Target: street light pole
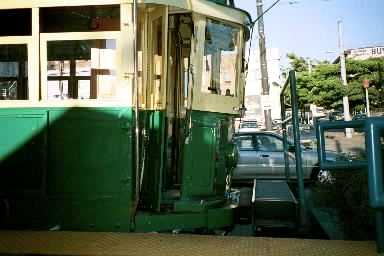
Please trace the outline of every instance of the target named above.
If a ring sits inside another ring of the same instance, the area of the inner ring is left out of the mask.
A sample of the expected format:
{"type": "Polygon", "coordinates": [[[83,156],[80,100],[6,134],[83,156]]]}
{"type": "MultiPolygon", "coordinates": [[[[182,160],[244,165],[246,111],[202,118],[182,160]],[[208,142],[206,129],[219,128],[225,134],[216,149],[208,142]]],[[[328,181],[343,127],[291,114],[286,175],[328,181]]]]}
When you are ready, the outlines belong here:
{"type": "MultiPolygon", "coordinates": [[[[340,55],[340,63],[341,79],[344,86],[346,87],[348,86],[347,82],[346,65],[345,55],[343,41],[343,33],[342,26],[343,24],[341,20],[338,20],[338,40],[340,55]]],[[[346,94],[343,98],[344,119],[346,121],[350,121],[351,117],[349,107],[349,102],[348,97],[346,94]]],[[[351,128],[346,128],[346,137],[348,138],[352,138],[353,133],[353,129],[351,128]]]]}
{"type": "Polygon", "coordinates": [[[368,79],[364,79],[363,82],[363,86],[365,90],[366,104],[366,113],[368,117],[372,116],[370,114],[370,109],[369,94],[368,90],[370,81],[368,79]]]}
{"type": "Polygon", "coordinates": [[[366,96],[366,101],[367,115],[368,117],[372,116],[370,114],[370,106],[369,97],[368,88],[365,88],[366,96]]]}

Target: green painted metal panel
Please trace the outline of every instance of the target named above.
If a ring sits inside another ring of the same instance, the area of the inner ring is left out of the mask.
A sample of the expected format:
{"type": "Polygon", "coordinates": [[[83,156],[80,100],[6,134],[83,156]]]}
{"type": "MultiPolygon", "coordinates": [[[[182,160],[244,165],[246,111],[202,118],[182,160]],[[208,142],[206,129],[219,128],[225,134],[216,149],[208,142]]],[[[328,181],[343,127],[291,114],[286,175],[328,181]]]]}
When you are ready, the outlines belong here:
{"type": "Polygon", "coordinates": [[[49,146],[50,150],[49,159],[49,163],[50,171],[48,177],[50,181],[48,185],[48,192],[49,196],[67,194],[76,194],[76,196],[92,196],[100,194],[108,195],[119,193],[122,185],[116,186],[119,184],[130,175],[132,160],[127,158],[128,161],[120,161],[127,157],[131,158],[130,150],[127,146],[131,136],[130,128],[123,127],[127,121],[119,117],[119,110],[102,110],[80,109],[70,110],[53,110],[49,111],[50,121],[49,126],[49,146]]]}
{"type": "Polygon", "coordinates": [[[223,206],[225,202],[224,198],[206,200],[206,198],[200,198],[200,200],[196,200],[198,198],[194,198],[195,200],[183,200],[177,201],[174,205],[174,211],[177,212],[202,212],[211,209],[223,206]]]}
{"type": "Polygon", "coordinates": [[[200,112],[196,111],[192,113],[192,128],[186,141],[184,153],[183,179],[182,190],[182,198],[186,200],[201,196],[223,198],[225,190],[225,182],[228,169],[226,165],[226,156],[227,148],[230,143],[228,133],[231,118],[227,115],[216,113],[200,112]]]}
{"type": "Polygon", "coordinates": [[[49,212],[45,213],[47,217],[46,227],[51,228],[56,227],[61,230],[69,230],[115,232],[130,232],[130,201],[122,198],[122,194],[118,196],[98,197],[96,194],[93,199],[79,198],[56,198],[49,201],[49,212]]]}
{"type": "Polygon", "coordinates": [[[214,178],[216,155],[215,146],[216,148],[216,139],[215,141],[216,131],[215,127],[209,127],[201,125],[196,125],[192,129],[192,137],[186,146],[185,151],[185,163],[183,175],[182,197],[191,198],[199,196],[207,196],[212,195],[213,191],[214,178]]]}
{"type": "Polygon", "coordinates": [[[139,213],[136,219],[136,232],[168,231],[177,230],[189,230],[201,228],[212,229],[218,229],[232,226],[234,222],[234,218],[233,207],[229,205],[224,206],[211,209],[207,210],[203,212],[195,213],[187,212],[189,213],[175,213],[157,214],[139,213]]]}
{"type": "MultiPolygon", "coordinates": [[[[9,160],[14,164],[22,158],[23,165],[15,165],[19,176],[13,180],[7,177],[4,172],[0,172],[0,181],[12,188],[34,189],[36,193],[17,194],[14,190],[4,195],[6,185],[0,188],[0,199],[10,201],[12,216],[5,219],[10,228],[50,228],[55,227],[66,230],[121,231],[130,231],[130,222],[132,215],[134,191],[133,134],[132,108],[27,108],[25,109],[0,109],[0,116],[0,143],[3,160],[0,164],[0,170],[6,167],[5,162],[9,160]],[[15,158],[10,157],[16,153],[23,152],[15,158]],[[38,175],[34,175],[34,170],[38,170],[38,175]]],[[[191,228],[227,226],[232,223],[227,214],[219,213],[225,203],[224,195],[226,168],[225,148],[228,144],[228,131],[230,118],[226,115],[214,113],[194,112],[192,118],[192,130],[190,131],[189,142],[184,145],[181,186],[182,198],[174,205],[181,211],[162,213],[161,209],[165,169],[167,124],[164,111],[149,111],[141,114],[142,126],[146,128],[148,138],[142,137],[141,148],[145,150],[145,163],[144,178],[140,206],[152,213],[136,219],[139,224],[139,230],[167,230],[175,228],[191,228]],[[217,215],[213,214],[208,220],[210,209],[218,209],[217,215]],[[201,200],[205,201],[201,207],[201,200]]]]}
{"type": "Polygon", "coordinates": [[[221,229],[225,227],[229,227],[233,226],[235,222],[234,215],[234,210],[235,206],[233,205],[225,205],[225,206],[218,208],[210,209],[208,210],[207,221],[207,228],[210,229],[221,229]]]}
{"type": "Polygon", "coordinates": [[[0,190],[0,199],[9,201],[10,209],[5,222],[11,227],[38,228],[49,228],[56,226],[66,230],[125,231],[129,231],[133,196],[132,172],[133,168],[132,151],[132,108],[114,108],[53,108],[23,109],[0,109],[0,148],[2,160],[0,164],[0,182],[3,183],[0,190]],[[33,189],[39,193],[26,193],[22,194],[18,191],[4,192],[5,184],[12,188],[33,189]],[[13,171],[16,175],[10,176],[3,170],[11,170],[7,166],[14,166],[13,171]],[[37,221],[30,220],[32,215],[39,216],[37,221]],[[36,179],[36,169],[39,174],[36,179]]]}
{"type": "Polygon", "coordinates": [[[37,111],[15,111],[7,110],[0,113],[0,121],[1,125],[0,132],[0,194],[16,193],[31,194],[35,193],[40,194],[43,183],[43,175],[45,168],[46,140],[46,132],[45,128],[47,123],[47,116],[45,112],[37,111]]]}

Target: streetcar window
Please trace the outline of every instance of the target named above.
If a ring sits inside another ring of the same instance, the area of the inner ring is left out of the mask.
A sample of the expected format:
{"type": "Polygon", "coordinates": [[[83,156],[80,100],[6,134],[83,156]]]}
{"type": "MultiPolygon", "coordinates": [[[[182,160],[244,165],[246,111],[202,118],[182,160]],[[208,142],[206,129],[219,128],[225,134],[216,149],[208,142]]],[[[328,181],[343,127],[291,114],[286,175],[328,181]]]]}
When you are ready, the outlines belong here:
{"type": "Polygon", "coordinates": [[[65,7],[58,7],[40,8],[40,31],[43,33],[75,32],[105,31],[120,31],[120,9],[119,5],[108,5],[104,6],[87,6],[65,7]]]}
{"type": "Polygon", "coordinates": [[[232,97],[236,95],[237,63],[239,52],[238,46],[239,42],[239,36],[240,30],[237,28],[218,21],[207,19],[205,35],[206,33],[203,63],[203,69],[202,92],[232,97]]]}
{"type": "Polygon", "coordinates": [[[162,39],[163,37],[162,16],[152,21],[152,40],[151,44],[152,68],[152,84],[151,93],[150,97],[151,105],[154,108],[160,107],[162,104],[162,95],[163,86],[162,82],[163,78],[163,58],[162,53],[163,47],[163,43],[162,39]]]}
{"type": "Polygon", "coordinates": [[[30,36],[32,33],[32,13],[31,9],[13,9],[11,10],[0,10],[0,36],[30,36]]]}
{"type": "Polygon", "coordinates": [[[0,45],[0,100],[24,100],[28,99],[28,73],[27,68],[28,64],[27,57],[27,44],[21,44],[19,45],[0,45]]]}
{"type": "Polygon", "coordinates": [[[80,40],[48,41],[47,46],[48,59],[47,66],[48,84],[47,93],[48,99],[52,100],[57,99],[115,99],[119,94],[119,89],[116,74],[116,40],[112,39],[98,39],[96,40],[80,40]]]}

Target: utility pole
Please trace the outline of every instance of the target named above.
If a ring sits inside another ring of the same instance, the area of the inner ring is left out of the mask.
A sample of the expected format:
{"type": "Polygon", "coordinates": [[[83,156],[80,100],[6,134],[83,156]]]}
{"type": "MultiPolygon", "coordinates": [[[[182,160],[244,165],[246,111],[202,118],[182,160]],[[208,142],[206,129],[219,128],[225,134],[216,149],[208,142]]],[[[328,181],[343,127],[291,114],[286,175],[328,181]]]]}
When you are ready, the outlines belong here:
{"type": "Polygon", "coordinates": [[[370,111],[370,106],[369,97],[368,88],[365,88],[366,98],[366,108],[367,116],[369,117],[371,116],[370,111]]]}
{"type": "Polygon", "coordinates": [[[308,70],[308,72],[311,76],[312,72],[312,63],[310,58],[307,58],[308,70]]]}
{"type": "Polygon", "coordinates": [[[268,79],[267,58],[266,54],[265,37],[264,29],[263,14],[263,0],[256,0],[257,9],[258,23],[259,43],[260,65],[261,74],[262,92],[262,100],[264,116],[266,130],[271,130],[272,128],[271,107],[271,103],[269,97],[269,93],[270,89],[268,79]]]}
{"type": "Polygon", "coordinates": [[[363,86],[365,90],[366,104],[366,113],[369,118],[371,116],[370,111],[369,93],[368,90],[370,81],[368,79],[364,79],[363,82],[363,86]]]}
{"type": "MultiPolygon", "coordinates": [[[[347,87],[348,86],[347,82],[346,65],[345,54],[343,42],[343,24],[342,20],[338,20],[338,40],[340,55],[340,64],[341,78],[343,85],[347,87]]],[[[349,102],[348,97],[346,94],[343,98],[344,119],[346,121],[350,121],[351,117],[349,107],[349,102]]],[[[353,129],[351,128],[346,128],[346,137],[348,138],[352,138],[353,133],[353,129]]]]}

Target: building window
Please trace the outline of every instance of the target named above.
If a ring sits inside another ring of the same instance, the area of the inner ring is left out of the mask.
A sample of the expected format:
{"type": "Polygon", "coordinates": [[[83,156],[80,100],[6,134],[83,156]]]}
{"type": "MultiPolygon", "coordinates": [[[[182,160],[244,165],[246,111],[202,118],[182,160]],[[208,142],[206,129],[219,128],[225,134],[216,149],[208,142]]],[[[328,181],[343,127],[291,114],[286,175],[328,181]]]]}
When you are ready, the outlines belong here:
{"type": "Polygon", "coordinates": [[[239,37],[240,29],[223,23],[218,21],[207,19],[205,35],[205,43],[203,63],[203,67],[202,92],[206,93],[215,94],[226,96],[236,96],[237,66],[239,54],[239,37]]]}
{"type": "Polygon", "coordinates": [[[117,81],[116,71],[117,67],[116,58],[116,39],[94,39],[92,40],[74,40],[52,41],[47,41],[47,98],[50,100],[75,99],[115,99],[119,94],[119,85],[117,81]]]}
{"type": "Polygon", "coordinates": [[[0,100],[24,100],[28,99],[28,52],[26,44],[16,44],[14,45],[0,45],[0,100]]]}

